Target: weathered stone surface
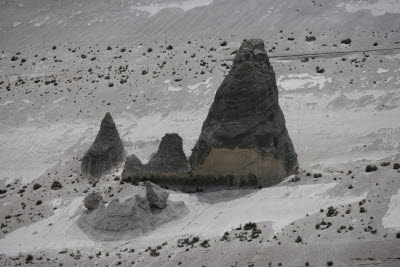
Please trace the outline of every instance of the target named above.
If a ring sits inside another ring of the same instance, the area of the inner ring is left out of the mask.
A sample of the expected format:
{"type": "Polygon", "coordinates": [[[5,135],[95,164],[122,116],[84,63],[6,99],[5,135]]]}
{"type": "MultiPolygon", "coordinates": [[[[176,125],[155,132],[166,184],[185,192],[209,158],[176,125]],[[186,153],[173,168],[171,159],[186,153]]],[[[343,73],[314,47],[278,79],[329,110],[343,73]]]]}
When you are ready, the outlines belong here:
{"type": "Polygon", "coordinates": [[[118,199],[113,199],[106,208],[103,201],[100,201],[96,209],[89,209],[85,211],[78,220],[78,226],[88,235],[95,240],[108,241],[115,240],[130,239],[151,231],[164,224],[181,217],[187,214],[188,210],[182,201],[177,202],[169,201],[167,206],[163,209],[155,210],[151,207],[147,198],[136,194],[134,197],[128,199],[121,203],[118,199]]]}
{"type": "Polygon", "coordinates": [[[145,182],[146,190],[146,196],[151,206],[154,206],[158,208],[162,209],[166,206],[168,197],[169,197],[169,193],[168,192],[157,185],[147,181],[145,182]]]}
{"type": "Polygon", "coordinates": [[[85,197],[84,202],[84,206],[88,209],[96,209],[101,201],[103,201],[103,198],[101,194],[97,192],[94,192],[85,197]]]}
{"type": "Polygon", "coordinates": [[[285,125],[285,119],[278,102],[278,92],[274,72],[264,47],[264,42],[258,38],[243,42],[235,57],[231,71],[218,89],[208,115],[203,124],[201,133],[189,160],[194,175],[201,176],[222,176],[231,175],[245,177],[252,174],[256,177],[259,184],[268,185],[280,182],[285,177],[294,173],[297,167],[297,157],[285,125]]]}
{"type": "Polygon", "coordinates": [[[115,124],[112,118],[110,113],[106,113],[106,114],[100,125],[100,129],[93,144],[83,157],[81,167],[82,173],[91,177],[98,177],[109,172],[112,169],[116,167],[124,161],[126,156],[126,153],[115,124]]]}
{"type": "Polygon", "coordinates": [[[127,157],[126,160],[123,171],[121,175],[121,177],[124,181],[125,180],[130,177],[131,178],[133,178],[142,174],[143,170],[143,165],[139,158],[138,159],[135,155],[131,155],[127,157]]]}
{"type": "Polygon", "coordinates": [[[184,173],[188,172],[190,168],[185,154],[182,147],[182,139],[176,132],[171,134],[166,134],[162,139],[157,152],[150,160],[145,167],[145,174],[166,174],[171,173],[175,174],[184,173]]]}

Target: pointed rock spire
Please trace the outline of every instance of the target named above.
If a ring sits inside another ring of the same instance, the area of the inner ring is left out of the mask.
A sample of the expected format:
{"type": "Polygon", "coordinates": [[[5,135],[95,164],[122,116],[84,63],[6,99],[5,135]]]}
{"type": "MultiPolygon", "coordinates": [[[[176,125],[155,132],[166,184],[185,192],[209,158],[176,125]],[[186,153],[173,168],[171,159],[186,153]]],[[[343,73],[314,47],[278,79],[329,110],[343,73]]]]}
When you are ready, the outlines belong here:
{"type": "Polygon", "coordinates": [[[203,124],[201,133],[189,160],[193,170],[193,175],[204,176],[231,176],[240,177],[240,183],[250,182],[255,179],[257,184],[268,185],[279,182],[288,175],[293,174],[297,166],[297,157],[285,125],[285,119],[278,102],[278,91],[275,78],[275,74],[266,53],[263,40],[259,39],[253,39],[243,42],[235,57],[232,68],[216,92],[215,99],[203,124]]]}
{"type": "Polygon", "coordinates": [[[81,172],[91,177],[98,177],[110,171],[111,169],[116,167],[125,160],[126,153],[115,124],[109,112],[107,112],[105,116],[100,125],[100,129],[94,142],[88,151],[87,151],[82,160],[81,168],[81,172]]]}
{"type": "Polygon", "coordinates": [[[153,156],[145,167],[145,174],[151,174],[174,173],[174,174],[185,173],[189,171],[189,165],[185,154],[182,147],[182,139],[176,132],[171,134],[167,134],[163,137],[158,149],[155,155],[153,156]]]}

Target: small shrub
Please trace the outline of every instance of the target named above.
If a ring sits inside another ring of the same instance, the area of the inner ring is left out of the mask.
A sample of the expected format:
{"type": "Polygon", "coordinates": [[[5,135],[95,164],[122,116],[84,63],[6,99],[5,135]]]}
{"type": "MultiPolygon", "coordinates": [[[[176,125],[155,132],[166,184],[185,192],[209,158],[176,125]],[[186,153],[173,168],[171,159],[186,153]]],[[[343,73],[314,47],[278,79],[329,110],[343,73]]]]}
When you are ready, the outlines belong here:
{"type": "Polygon", "coordinates": [[[18,58],[17,56],[12,56],[11,59],[11,61],[15,61],[19,59],[18,58]]]}
{"type": "Polygon", "coordinates": [[[319,73],[323,73],[326,71],[324,69],[319,67],[318,65],[316,68],[316,72],[319,73]]]}
{"type": "Polygon", "coordinates": [[[394,169],[396,170],[400,168],[400,163],[394,163],[393,168],[394,169]]]}
{"type": "Polygon", "coordinates": [[[353,189],[353,187],[351,183],[348,187],[348,189],[353,189]]]}
{"type": "Polygon", "coordinates": [[[397,233],[396,234],[396,238],[400,238],[400,232],[399,232],[397,233]]]}
{"type": "Polygon", "coordinates": [[[206,248],[210,247],[209,240],[205,240],[199,244],[204,248],[206,248]]]}
{"type": "Polygon", "coordinates": [[[56,48],[56,45],[53,45],[52,50],[56,50],[57,46],[56,48]]]}
{"type": "Polygon", "coordinates": [[[310,42],[317,40],[316,39],[316,37],[314,36],[306,36],[305,39],[305,41],[310,42]]]}
{"type": "Polygon", "coordinates": [[[168,45],[166,49],[168,50],[172,50],[173,48],[173,46],[172,45],[168,45]]]}
{"type": "Polygon", "coordinates": [[[382,162],[380,165],[380,166],[385,167],[389,166],[390,164],[390,162],[382,162]]]}
{"type": "Polygon", "coordinates": [[[327,266],[333,266],[333,262],[332,261],[328,261],[327,264],[327,266]]]}
{"type": "Polygon", "coordinates": [[[142,70],[142,75],[144,75],[148,73],[148,71],[146,70],[142,70]]]}
{"type": "Polygon", "coordinates": [[[33,256],[30,254],[28,255],[27,256],[25,260],[27,262],[31,262],[33,260],[33,256]]]}
{"type": "Polygon", "coordinates": [[[161,254],[155,249],[151,249],[150,252],[150,256],[155,257],[159,256],[161,254]]]}
{"type": "Polygon", "coordinates": [[[219,45],[224,46],[228,45],[227,44],[227,43],[228,42],[224,41],[219,45]]]}
{"type": "Polygon", "coordinates": [[[302,238],[299,236],[298,236],[295,241],[297,243],[298,243],[302,242],[302,238]]]}
{"type": "Polygon", "coordinates": [[[87,57],[85,54],[81,54],[81,58],[84,59],[87,57]]]}
{"type": "Polygon", "coordinates": [[[107,50],[112,50],[112,47],[108,45],[107,48],[107,50]]]}
{"type": "Polygon", "coordinates": [[[42,204],[42,200],[38,200],[36,203],[36,205],[41,205],[42,204]]]}
{"type": "Polygon", "coordinates": [[[347,39],[344,39],[340,42],[343,44],[351,44],[351,39],[349,38],[345,38],[347,39]]]}
{"type": "Polygon", "coordinates": [[[326,214],[327,217],[333,217],[337,215],[338,213],[338,212],[333,206],[329,206],[331,207],[328,207],[328,210],[326,214]]]}
{"type": "Polygon", "coordinates": [[[113,87],[115,85],[111,82],[109,82],[108,85],[109,87],[113,87]]]}
{"type": "Polygon", "coordinates": [[[149,53],[153,51],[153,49],[152,48],[148,48],[147,52],[149,53]]]}
{"type": "Polygon", "coordinates": [[[257,224],[252,222],[247,223],[245,224],[243,229],[246,230],[258,229],[257,228],[257,224]]]}

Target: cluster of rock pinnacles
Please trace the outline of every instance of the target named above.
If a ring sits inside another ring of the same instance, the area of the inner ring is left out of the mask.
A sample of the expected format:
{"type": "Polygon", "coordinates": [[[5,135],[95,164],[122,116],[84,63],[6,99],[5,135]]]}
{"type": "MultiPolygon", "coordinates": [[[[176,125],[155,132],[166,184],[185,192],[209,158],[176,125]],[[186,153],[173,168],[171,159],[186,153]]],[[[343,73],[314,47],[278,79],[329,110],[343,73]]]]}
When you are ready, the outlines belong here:
{"type": "Polygon", "coordinates": [[[95,177],[105,174],[125,161],[122,179],[133,181],[145,178],[156,182],[197,184],[195,183],[241,185],[255,184],[266,186],[278,183],[288,176],[295,173],[298,166],[296,153],[286,128],[284,116],[278,102],[278,91],[275,78],[275,74],[266,53],[263,40],[259,39],[251,39],[243,42],[234,59],[232,68],[218,89],[206,119],[203,124],[200,136],[188,161],[182,147],[182,138],[176,133],[166,134],[162,139],[157,152],[145,166],[134,154],[126,157],[126,153],[112,117],[108,112],[101,124],[100,130],[93,144],[82,160],[82,172],[88,176],[95,177]]]}

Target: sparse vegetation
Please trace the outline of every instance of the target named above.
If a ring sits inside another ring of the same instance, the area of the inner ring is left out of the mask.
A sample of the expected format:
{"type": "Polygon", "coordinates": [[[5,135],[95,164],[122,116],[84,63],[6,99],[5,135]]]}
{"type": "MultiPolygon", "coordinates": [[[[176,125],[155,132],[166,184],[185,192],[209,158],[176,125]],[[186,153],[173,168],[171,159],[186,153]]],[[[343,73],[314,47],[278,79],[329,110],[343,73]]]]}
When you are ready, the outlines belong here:
{"type": "Polygon", "coordinates": [[[343,44],[351,44],[351,42],[352,42],[350,38],[345,38],[347,39],[344,39],[340,42],[343,44]]]}
{"type": "Polygon", "coordinates": [[[305,39],[305,41],[310,42],[317,40],[316,39],[316,37],[314,36],[306,36],[305,39]]]}

